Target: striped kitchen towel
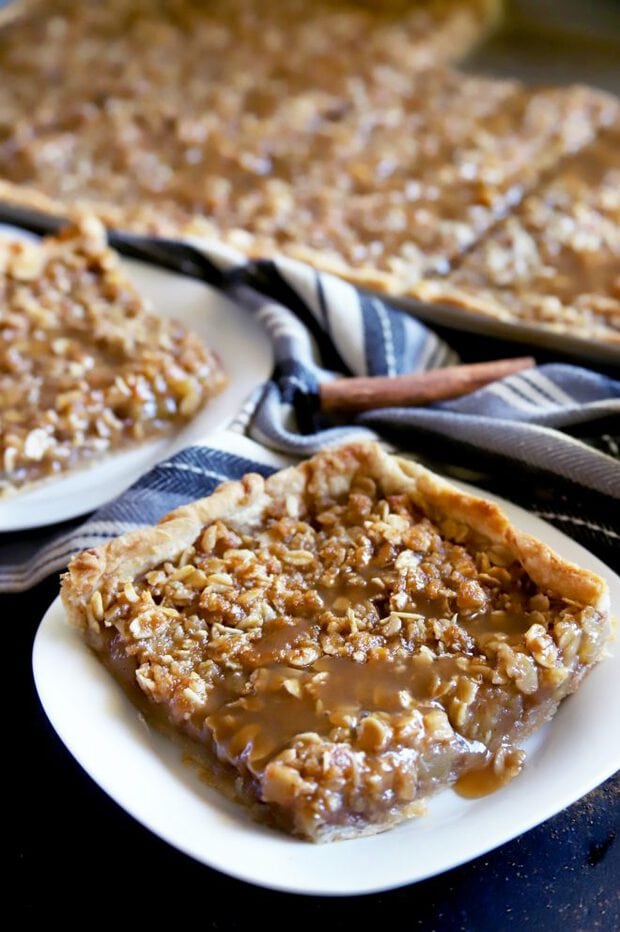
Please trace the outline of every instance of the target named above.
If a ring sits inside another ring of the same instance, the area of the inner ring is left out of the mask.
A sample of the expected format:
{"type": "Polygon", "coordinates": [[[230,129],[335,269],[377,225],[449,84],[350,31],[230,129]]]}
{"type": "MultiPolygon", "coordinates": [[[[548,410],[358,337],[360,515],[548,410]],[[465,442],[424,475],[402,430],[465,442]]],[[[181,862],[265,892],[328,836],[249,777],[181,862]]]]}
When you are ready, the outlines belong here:
{"type": "MultiPolygon", "coordinates": [[[[227,426],[156,466],[119,497],[88,517],[52,528],[0,535],[0,591],[23,591],[65,565],[73,551],[97,545],[126,530],[152,523],[172,508],[211,492],[219,483],[253,470],[264,474],[321,449],[355,439],[381,439],[443,471],[501,495],[550,521],[612,565],[617,565],[620,533],[620,381],[574,365],[551,363],[509,377],[462,398],[421,408],[373,410],[343,423],[331,423],[318,409],[317,387],[323,381],[342,374],[373,375],[419,371],[459,361],[456,352],[413,317],[336,278],[289,259],[249,262],[223,248],[110,234],[111,243],[123,253],[201,279],[224,292],[262,322],[273,344],[275,367],[271,380],[258,388],[227,426]]],[[[22,225],[38,233],[50,228],[54,221],[23,217],[22,225]]]]}

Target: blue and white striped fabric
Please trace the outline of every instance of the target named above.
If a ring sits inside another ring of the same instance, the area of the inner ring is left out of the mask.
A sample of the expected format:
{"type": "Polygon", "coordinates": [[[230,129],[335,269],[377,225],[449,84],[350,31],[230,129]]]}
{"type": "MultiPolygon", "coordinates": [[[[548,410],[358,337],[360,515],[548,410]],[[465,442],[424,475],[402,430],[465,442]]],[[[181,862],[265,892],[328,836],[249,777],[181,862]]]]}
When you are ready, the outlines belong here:
{"type": "MultiPolygon", "coordinates": [[[[243,263],[228,251],[199,249],[196,244],[157,241],[112,234],[111,243],[125,253],[207,281],[260,319],[272,341],[276,363],[272,379],[260,387],[227,426],[149,471],[123,495],[84,520],[24,534],[0,534],[0,591],[20,591],[65,566],[73,551],[96,545],[122,532],[154,522],[173,507],[210,493],[219,483],[253,470],[264,474],[319,450],[351,440],[380,438],[450,473],[510,498],[558,526],[614,565],[620,539],[620,381],[573,365],[549,364],[505,379],[462,398],[421,408],[396,408],[368,412],[344,424],[332,424],[318,410],[317,386],[341,374],[382,375],[425,370],[459,361],[455,351],[414,318],[336,278],[290,260],[243,263]]],[[[42,233],[39,223],[29,226],[42,233]]]]}

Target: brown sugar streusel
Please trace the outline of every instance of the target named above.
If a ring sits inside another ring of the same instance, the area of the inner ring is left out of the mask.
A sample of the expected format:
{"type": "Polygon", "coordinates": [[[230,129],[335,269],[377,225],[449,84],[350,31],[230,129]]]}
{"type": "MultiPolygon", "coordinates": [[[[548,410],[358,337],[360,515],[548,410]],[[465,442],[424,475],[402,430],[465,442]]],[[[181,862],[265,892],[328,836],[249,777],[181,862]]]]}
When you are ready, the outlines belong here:
{"type": "Polygon", "coordinates": [[[493,235],[473,249],[445,279],[424,283],[421,294],[427,299],[489,314],[505,320],[531,323],[564,333],[614,343],[620,342],[620,126],[619,122],[573,157],[566,159],[550,177],[525,199],[516,211],[494,229],[493,235]]]}
{"type": "Polygon", "coordinates": [[[162,433],[191,417],[226,382],[218,360],[199,338],[179,324],[156,316],[120,268],[119,257],[107,247],[104,230],[98,221],[84,217],[78,225],[44,241],[28,243],[8,237],[0,241],[0,495],[89,462],[105,454],[162,433]]]}
{"type": "Polygon", "coordinates": [[[230,211],[228,226],[243,228],[262,202],[265,223],[279,191],[287,191],[289,173],[295,173],[303,149],[313,141],[332,149],[328,132],[352,110],[354,130],[366,110],[367,125],[358,126],[361,134],[371,132],[378,106],[392,104],[419,70],[463,54],[491,17],[494,0],[454,0],[358,2],[354,0],[264,0],[258,5],[252,0],[114,0],[104,4],[90,0],[77,5],[67,0],[41,0],[0,30],[0,174],[18,186],[27,185],[66,204],[88,201],[121,220],[133,218],[135,225],[174,228],[194,215],[217,216],[216,228],[230,211]],[[237,198],[245,205],[235,214],[237,198]]]}
{"type": "Polygon", "coordinates": [[[265,804],[271,818],[291,831],[314,840],[386,826],[418,811],[419,800],[471,770],[490,769],[499,783],[519,772],[523,756],[513,742],[552,715],[560,699],[575,687],[587,665],[599,655],[605,630],[598,611],[538,589],[511,555],[450,518],[426,518],[404,494],[384,496],[369,476],[358,476],[343,496],[300,504],[295,496],[272,504],[259,530],[249,534],[218,521],[204,527],[194,542],[174,562],[165,562],[133,580],[107,583],[92,595],[85,615],[97,639],[103,630],[109,663],[121,678],[132,681],[172,724],[212,747],[237,776],[241,794],[265,804]]]}
{"type": "Polygon", "coordinates": [[[258,5],[252,0],[201,2],[125,2],[74,4],[56,1],[39,4],[0,33],[0,150],[1,198],[23,201],[30,192],[43,197],[39,207],[64,211],[71,205],[85,205],[112,226],[170,234],[188,232],[224,240],[253,255],[289,254],[362,282],[403,294],[423,276],[444,273],[562,157],[580,148],[619,114],[619,104],[612,96],[584,87],[529,89],[514,81],[499,81],[453,71],[444,64],[465,49],[494,4],[444,0],[430,3],[279,0],[258,5]]]}

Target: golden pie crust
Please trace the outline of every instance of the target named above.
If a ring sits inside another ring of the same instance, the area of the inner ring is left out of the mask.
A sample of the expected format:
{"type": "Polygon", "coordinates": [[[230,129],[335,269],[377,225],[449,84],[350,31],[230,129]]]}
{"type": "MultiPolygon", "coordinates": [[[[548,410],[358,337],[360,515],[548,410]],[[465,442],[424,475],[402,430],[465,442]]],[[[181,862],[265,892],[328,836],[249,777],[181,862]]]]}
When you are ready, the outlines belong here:
{"type": "Polygon", "coordinates": [[[414,462],[386,454],[377,444],[358,444],[331,450],[265,479],[252,474],[166,516],[157,526],[130,534],[74,557],[62,582],[62,597],[69,619],[152,720],[190,738],[203,752],[212,772],[221,767],[235,793],[259,817],[313,842],[378,832],[419,813],[426,797],[455,782],[471,795],[472,785],[500,785],[518,773],[524,760],[518,742],[554,714],[560,700],[573,691],[603,653],[610,627],[607,585],[601,578],[562,559],[543,543],[513,527],[496,505],[461,491],[414,462]]]}
{"type": "Polygon", "coordinates": [[[7,495],[99,460],[103,456],[161,435],[188,421],[227,382],[219,360],[200,338],[176,322],[156,315],[120,267],[120,257],[108,247],[104,227],[92,217],[82,217],[77,224],[41,241],[26,242],[8,236],[0,241],[0,495],[7,495]]]}

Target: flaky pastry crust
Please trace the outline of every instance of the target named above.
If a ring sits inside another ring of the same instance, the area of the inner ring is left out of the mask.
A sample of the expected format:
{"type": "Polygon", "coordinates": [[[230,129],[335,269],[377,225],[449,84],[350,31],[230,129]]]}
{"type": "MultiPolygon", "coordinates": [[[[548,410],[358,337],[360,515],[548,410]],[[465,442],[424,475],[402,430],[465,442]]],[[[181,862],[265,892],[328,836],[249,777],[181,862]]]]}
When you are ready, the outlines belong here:
{"type": "Polygon", "coordinates": [[[379,482],[387,494],[404,493],[430,517],[445,514],[464,522],[493,543],[507,548],[522,565],[537,585],[566,596],[580,603],[604,610],[608,609],[608,589],[602,578],[563,559],[544,543],[512,526],[498,505],[462,491],[414,461],[386,454],[378,444],[363,443],[343,447],[323,453],[299,465],[282,470],[265,479],[257,474],[248,474],[240,480],[222,484],[212,495],[172,511],[154,527],[128,533],[97,549],[87,550],[75,556],[62,583],[62,597],[71,623],[79,627],[85,627],[85,609],[93,593],[119,578],[132,579],[167,559],[171,561],[191,544],[204,526],[219,519],[236,529],[250,531],[260,525],[262,516],[269,504],[286,496],[300,499],[307,494],[314,496],[333,495],[346,489],[354,473],[362,467],[367,475],[379,482]]]}

